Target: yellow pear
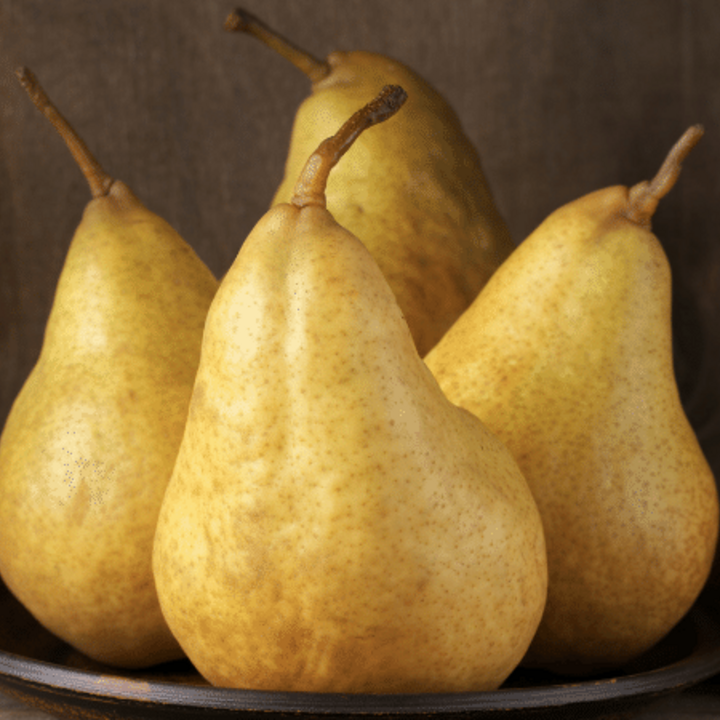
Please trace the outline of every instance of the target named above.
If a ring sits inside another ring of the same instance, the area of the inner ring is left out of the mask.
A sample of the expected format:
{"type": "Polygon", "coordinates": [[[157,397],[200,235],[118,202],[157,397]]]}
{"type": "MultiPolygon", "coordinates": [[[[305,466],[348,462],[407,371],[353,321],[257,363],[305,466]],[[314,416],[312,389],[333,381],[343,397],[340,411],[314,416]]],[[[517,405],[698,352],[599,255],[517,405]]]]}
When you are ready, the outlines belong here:
{"type": "Polygon", "coordinates": [[[328,209],[339,224],[360,238],[378,264],[394,292],[407,321],[421,357],[428,352],[477,295],[492,273],[514,248],[507,227],[494,202],[476,150],[464,132],[456,113],[434,88],[404,64],[383,55],[360,51],[332,52],[324,62],[295,47],[249,13],[239,8],[228,16],[226,28],[252,34],[296,65],[312,82],[312,93],[299,107],[294,122],[284,178],[274,197],[273,204],[290,202],[297,179],[308,157],[323,139],[333,134],[346,118],[376,95],[381,86],[397,83],[408,92],[407,105],[382,134],[360,137],[352,154],[330,177],[326,192],[328,209]]]}
{"type": "Polygon", "coordinates": [[[18,77],[37,106],[57,128],[87,177],[93,195],[73,238],[58,283],[39,358],[15,401],[0,439],[0,573],[10,590],[47,629],[95,660],[123,667],[142,667],[184,656],[163,619],[155,591],[151,564],[152,546],[158,511],[180,444],[199,358],[204,320],[218,283],[196,254],[164,220],[147,210],[124,184],[106,175],[80,139],[53,106],[30,71],[21,70],[18,77]]]}
{"type": "Polygon", "coordinates": [[[681,405],[673,369],[671,335],[671,278],[668,260],[649,223],[659,200],[676,182],[681,162],[703,133],[696,125],[680,139],[651,183],[643,182],[630,189],[616,185],[587,195],[553,212],[511,255],[470,307],[425,359],[448,398],[476,414],[511,450],[530,484],[544,523],[548,553],[549,585],[546,612],[524,664],[584,675],[617,667],[636,657],[660,640],[685,615],[706,582],[715,550],[718,528],[718,501],[714,478],[681,405]]]}
{"type": "Polygon", "coordinates": [[[539,623],[546,596],[547,569],[541,520],[529,489],[511,454],[473,415],[449,403],[419,356],[392,291],[364,244],[336,222],[324,204],[327,174],[362,130],[395,112],[404,100],[403,88],[388,86],[310,156],[290,203],[275,206],[256,224],[222,282],[208,315],[186,430],[158,520],[153,561],[158,593],[167,622],[196,668],[214,685],[265,690],[360,693],[435,692],[497,688],[521,660],[539,623]]]}

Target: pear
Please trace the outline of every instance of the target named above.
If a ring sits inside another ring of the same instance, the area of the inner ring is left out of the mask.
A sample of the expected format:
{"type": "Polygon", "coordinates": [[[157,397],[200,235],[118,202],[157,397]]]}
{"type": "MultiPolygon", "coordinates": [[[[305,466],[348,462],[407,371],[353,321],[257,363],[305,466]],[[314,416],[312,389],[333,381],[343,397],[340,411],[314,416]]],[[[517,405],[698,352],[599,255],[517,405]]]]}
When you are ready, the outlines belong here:
{"type": "Polygon", "coordinates": [[[382,134],[360,137],[352,154],[330,177],[326,192],[328,208],[339,224],[360,238],[376,260],[394,292],[422,357],[431,349],[476,296],[496,268],[515,247],[493,199],[476,150],[464,132],[456,113],[433,87],[404,64],[383,55],[362,51],[332,52],[324,62],[295,47],[249,13],[239,8],[229,15],[225,28],[252,34],[293,63],[312,81],[312,94],[300,105],[294,121],[284,177],[273,199],[274,204],[290,202],[297,179],[308,157],[324,138],[328,137],[359,107],[368,102],[382,85],[400,84],[408,93],[407,105],[382,134]]]}
{"type": "Polygon", "coordinates": [[[17,71],[32,100],[59,131],[87,178],[93,196],[73,237],[57,286],[39,358],[13,404],[0,441],[0,573],[9,588],[42,625],[92,659],[115,666],[142,667],[184,656],[163,619],[155,591],[151,563],[153,537],[161,502],[181,440],[198,362],[205,317],[219,282],[169,224],[145,208],[125,184],[108,176],[49,100],[30,70],[17,71]]]}
{"type": "Polygon", "coordinates": [[[547,570],[541,519],[525,480],[507,449],[470,413],[449,403],[420,357],[392,291],[364,244],[332,218],[323,195],[329,171],[364,129],[395,112],[405,98],[402,88],[389,86],[310,156],[290,203],[275,206],[255,225],[221,284],[208,315],[187,426],[158,520],[153,559],[157,590],[167,622],[195,667],[213,685],[263,690],[356,693],[440,692],[496,688],[521,660],[539,623],[546,596],[547,570]]]}
{"type": "Polygon", "coordinates": [[[549,582],[547,608],[524,664],[576,675],[602,672],[623,666],[659,641],[688,611],[704,585],[711,566],[718,534],[718,499],[714,478],[681,405],[672,362],[670,266],[661,245],[651,230],[651,219],[661,197],[671,189],[679,174],[681,162],[702,135],[702,128],[694,125],[677,142],[654,179],[629,188],[617,186],[595,191],[553,212],[512,254],[458,321],[425,359],[447,397],[477,415],[511,450],[530,484],[544,523],[548,554],[549,582]]]}

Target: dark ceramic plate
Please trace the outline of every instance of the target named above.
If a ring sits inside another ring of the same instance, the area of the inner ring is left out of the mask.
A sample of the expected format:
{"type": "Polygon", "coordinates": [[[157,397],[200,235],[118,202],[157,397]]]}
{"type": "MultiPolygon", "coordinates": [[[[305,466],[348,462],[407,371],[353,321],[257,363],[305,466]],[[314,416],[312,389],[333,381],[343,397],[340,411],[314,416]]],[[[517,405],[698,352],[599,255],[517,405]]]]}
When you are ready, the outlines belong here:
{"type": "Polygon", "coordinates": [[[460,718],[513,720],[523,718],[560,720],[564,718],[620,718],[652,698],[685,688],[720,673],[720,615],[714,605],[698,603],[680,624],[659,645],[619,675],[577,681],[537,671],[516,670],[498,691],[454,694],[362,695],[314,694],[231,690],[209,686],[186,660],[159,666],[146,671],[126,672],[102,666],[81,655],[43,629],[0,584],[0,691],[55,716],[71,718],[233,718],[273,720],[294,716],[298,720],[364,715],[397,717],[402,720],[439,715],[438,720],[460,718]]]}

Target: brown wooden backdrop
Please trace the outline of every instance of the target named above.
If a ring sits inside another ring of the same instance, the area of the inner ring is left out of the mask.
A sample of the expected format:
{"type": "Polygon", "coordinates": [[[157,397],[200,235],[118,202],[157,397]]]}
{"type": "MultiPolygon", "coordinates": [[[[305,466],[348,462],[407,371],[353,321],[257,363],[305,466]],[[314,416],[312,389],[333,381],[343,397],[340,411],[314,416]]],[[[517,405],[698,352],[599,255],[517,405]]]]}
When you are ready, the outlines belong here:
{"type": "MultiPolygon", "coordinates": [[[[720,354],[720,87],[720,4],[713,0],[250,0],[244,6],[320,57],[334,49],[365,49],[394,55],[427,77],[452,102],[480,153],[499,205],[518,243],[554,208],[585,193],[612,184],[632,184],[653,174],[670,146],[691,123],[702,122],[708,132],[689,160],[677,188],[661,204],[654,225],[674,268],[676,364],[683,400],[716,472],[720,475],[720,395],[715,378],[720,354]]],[[[233,0],[0,0],[0,424],[37,356],[56,281],[71,237],[89,195],[83,179],[53,129],[42,119],[18,86],[12,69],[21,64],[29,65],[111,174],[127,182],[145,203],[177,228],[218,276],[227,270],[248,231],[264,211],[281,177],[294,110],[310,88],[303,76],[251,37],[223,32],[223,23],[233,0]]]]}

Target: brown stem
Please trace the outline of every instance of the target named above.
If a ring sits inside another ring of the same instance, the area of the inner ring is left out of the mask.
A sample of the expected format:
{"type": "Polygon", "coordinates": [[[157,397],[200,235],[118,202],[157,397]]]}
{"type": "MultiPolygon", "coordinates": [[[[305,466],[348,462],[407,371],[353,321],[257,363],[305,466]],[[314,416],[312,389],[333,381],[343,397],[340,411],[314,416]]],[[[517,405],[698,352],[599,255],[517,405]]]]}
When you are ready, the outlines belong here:
{"type": "Polygon", "coordinates": [[[329,64],[316,58],[307,52],[296,47],[289,41],[270,28],[252,14],[241,8],[236,8],[227,18],[224,26],[226,30],[244,32],[253,36],[288,60],[300,70],[314,83],[324,78],[330,73],[331,69],[329,64]]]}
{"type": "Polygon", "coordinates": [[[48,119],[58,132],[66,144],[89,184],[91,193],[94,198],[105,196],[114,182],[113,178],[107,175],[79,136],[50,100],[32,71],[24,67],[16,70],[16,74],[21,84],[39,111],[48,119]]]}
{"type": "Polygon", "coordinates": [[[326,206],[325,191],[329,173],[362,132],[368,128],[389,118],[399,110],[407,99],[407,93],[399,85],[386,85],[375,99],[354,114],[338,131],[335,135],[323,141],[307,161],[297,181],[291,203],[301,208],[311,205],[326,206]]]}
{"type": "Polygon", "coordinates": [[[700,125],[694,125],[689,128],[674,145],[668,154],[656,175],[650,182],[646,181],[641,182],[632,187],[629,192],[627,207],[623,214],[631,221],[650,229],[651,219],[661,198],[665,196],[672,188],[680,175],[682,163],[704,134],[704,128],[700,125]]]}

